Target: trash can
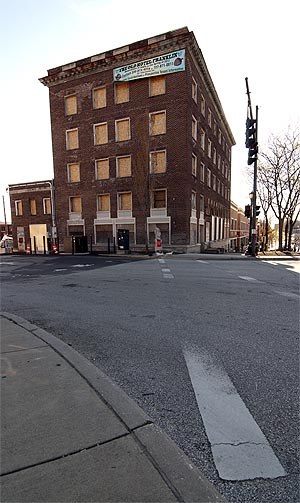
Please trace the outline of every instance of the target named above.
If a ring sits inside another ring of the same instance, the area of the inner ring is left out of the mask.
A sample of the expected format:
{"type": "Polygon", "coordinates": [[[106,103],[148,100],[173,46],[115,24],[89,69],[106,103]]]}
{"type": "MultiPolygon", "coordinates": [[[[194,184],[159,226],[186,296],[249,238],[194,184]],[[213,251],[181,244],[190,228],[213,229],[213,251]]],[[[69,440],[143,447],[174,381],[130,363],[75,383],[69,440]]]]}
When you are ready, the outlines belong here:
{"type": "Polygon", "coordinates": [[[121,250],[129,250],[129,230],[127,229],[118,229],[117,238],[118,249],[121,250]]]}

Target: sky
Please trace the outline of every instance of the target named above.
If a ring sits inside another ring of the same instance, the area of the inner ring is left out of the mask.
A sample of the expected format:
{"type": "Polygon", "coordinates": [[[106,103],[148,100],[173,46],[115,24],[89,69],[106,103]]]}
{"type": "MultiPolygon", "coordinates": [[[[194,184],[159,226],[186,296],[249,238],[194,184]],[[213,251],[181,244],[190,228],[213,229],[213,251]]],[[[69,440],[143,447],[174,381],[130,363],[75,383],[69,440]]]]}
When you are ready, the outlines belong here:
{"type": "Polygon", "coordinates": [[[185,26],[194,33],[202,52],[236,143],[232,150],[232,168],[231,199],[242,207],[249,202],[249,193],[252,189],[247,172],[247,151],[245,147],[245,124],[247,109],[245,77],[248,77],[253,109],[259,106],[258,136],[260,149],[267,144],[271,134],[279,134],[287,131],[289,126],[298,127],[300,122],[300,55],[299,32],[300,0],[100,0],[0,0],[0,38],[1,64],[0,71],[1,109],[0,131],[1,145],[0,194],[0,221],[4,221],[4,205],[8,222],[10,218],[9,198],[6,189],[9,184],[49,179],[53,177],[53,166],[48,89],[37,80],[47,75],[46,70],[185,26]]]}

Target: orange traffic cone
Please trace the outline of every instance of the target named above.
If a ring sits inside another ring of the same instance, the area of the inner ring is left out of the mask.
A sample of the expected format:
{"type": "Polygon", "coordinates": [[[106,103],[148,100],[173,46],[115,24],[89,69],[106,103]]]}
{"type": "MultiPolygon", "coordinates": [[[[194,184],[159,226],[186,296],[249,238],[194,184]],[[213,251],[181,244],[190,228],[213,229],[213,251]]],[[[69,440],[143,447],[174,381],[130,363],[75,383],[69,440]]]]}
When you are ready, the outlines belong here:
{"type": "Polygon", "coordinates": [[[31,252],[30,248],[30,244],[27,244],[26,249],[26,254],[30,254],[31,252]]]}
{"type": "Polygon", "coordinates": [[[56,246],[56,244],[52,244],[52,250],[53,254],[58,254],[57,244],[56,246]]]}

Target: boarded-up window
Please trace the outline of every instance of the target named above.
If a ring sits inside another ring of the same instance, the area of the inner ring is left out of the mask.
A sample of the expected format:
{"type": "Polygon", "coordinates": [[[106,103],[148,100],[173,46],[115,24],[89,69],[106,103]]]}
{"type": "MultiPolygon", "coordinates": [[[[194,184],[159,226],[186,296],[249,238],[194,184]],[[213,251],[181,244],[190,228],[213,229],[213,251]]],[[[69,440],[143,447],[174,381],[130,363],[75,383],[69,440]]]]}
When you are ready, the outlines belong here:
{"type": "Polygon", "coordinates": [[[201,128],[200,135],[200,144],[202,149],[205,150],[205,131],[202,129],[201,128]]]}
{"type": "Polygon", "coordinates": [[[65,96],[65,115],[70,115],[77,114],[77,99],[76,95],[65,96]]]}
{"type": "Polygon", "coordinates": [[[81,201],[81,197],[77,196],[73,196],[75,197],[70,197],[70,212],[81,213],[82,208],[81,201]]]}
{"type": "Polygon", "coordinates": [[[166,190],[155,190],[157,191],[153,191],[153,208],[166,208],[166,190]]]}
{"type": "Polygon", "coordinates": [[[149,126],[150,128],[150,135],[157,135],[166,133],[166,113],[167,112],[163,111],[161,112],[150,113],[150,124],[149,126]]]}
{"type": "Polygon", "coordinates": [[[166,171],[166,152],[164,149],[163,151],[159,151],[153,152],[150,153],[150,172],[153,173],[162,173],[166,171]]]}
{"type": "Polygon", "coordinates": [[[106,89],[105,87],[101,87],[93,90],[93,108],[96,109],[106,107],[106,89]]]}
{"type": "Polygon", "coordinates": [[[192,191],[191,198],[191,208],[194,210],[196,210],[196,192],[194,191],[192,191]]]}
{"type": "Polygon", "coordinates": [[[124,141],[129,140],[131,136],[130,133],[130,119],[120,119],[115,122],[116,137],[116,141],[124,141]]]}
{"type": "Polygon", "coordinates": [[[120,104],[120,103],[124,103],[129,101],[129,82],[120,82],[115,84],[115,103],[120,104]]]}
{"type": "Polygon", "coordinates": [[[117,176],[122,177],[132,176],[131,175],[131,156],[123,156],[117,158],[117,176]]]}
{"type": "Polygon", "coordinates": [[[127,192],[125,193],[120,193],[118,198],[119,206],[119,210],[131,210],[132,208],[132,197],[131,192],[127,192]]]}
{"type": "Polygon", "coordinates": [[[15,200],[15,206],[16,216],[22,216],[23,214],[22,206],[22,202],[21,200],[17,200],[16,202],[15,200]]]}
{"type": "Polygon", "coordinates": [[[36,204],[36,200],[34,199],[30,199],[30,214],[32,215],[36,215],[37,213],[36,204]]]}
{"type": "Polygon", "coordinates": [[[193,115],[192,118],[192,136],[197,142],[197,120],[193,115]]]}
{"type": "Polygon", "coordinates": [[[151,77],[149,80],[149,86],[150,96],[154,96],[158,95],[165,94],[166,90],[166,81],[165,76],[154,76],[156,77],[151,77]]]}
{"type": "Polygon", "coordinates": [[[96,160],[96,179],[99,180],[104,179],[108,179],[109,177],[109,159],[98,159],[100,160],[96,160]]]}
{"type": "Polygon", "coordinates": [[[72,183],[79,182],[80,182],[80,167],[79,163],[71,163],[70,165],[69,163],[67,168],[68,174],[68,182],[72,183]]]}
{"type": "Polygon", "coordinates": [[[102,195],[98,195],[98,211],[109,211],[110,209],[110,195],[108,194],[100,194],[102,195]]]}
{"type": "Polygon", "coordinates": [[[108,130],[107,123],[102,123],[100,124],[95,124],[94,127],[94,144],[97,145],[104,144],[108,143],[108,130]]]}
{"type": "Polygon", "coordinates": [[[70,130],[67,130],[66,133],[66,146],[67,150],[70,150],[79,148],[78,129],[74,129],[70,130]]]}
{"type": "Polygon", "coordinates": [[[193,100],[197,103],[197,84],[194,78],[192,78],[192,96],[193,100]]]}
{"type": "Polygon", "coordinates": [[[197,176],[197,159],[196,155],[192,154],[192,174],[195,176],[197,176]]]}
{"type": "Polygon", "coordinates": [[[51,199],[49,198],[44,198],[43,201],[43,208],[44,214],[50,215],[51,213],[51,199]]]}

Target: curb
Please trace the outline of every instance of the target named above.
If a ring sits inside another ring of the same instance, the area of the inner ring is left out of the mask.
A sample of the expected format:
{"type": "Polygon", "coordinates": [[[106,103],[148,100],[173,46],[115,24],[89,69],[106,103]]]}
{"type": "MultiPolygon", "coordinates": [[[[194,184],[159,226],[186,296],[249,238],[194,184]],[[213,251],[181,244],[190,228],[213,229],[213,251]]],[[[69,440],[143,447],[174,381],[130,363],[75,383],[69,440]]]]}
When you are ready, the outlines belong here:
{"type": "Polygon", "coordinates": [[[28,331],[51,347],[56,352],[72,367],[76,370],[83,379],[90,385],[100,398],[116,415],[143,450],[148,459],[159,473],[166,484],[171,490],[178,501],[183,502],[216,503],[223,503],[227,501],[202,474],[199,470],[182,451],[150,418],[124,391],[99,369],[74,349],[50,333],[29,322],[22,317],[5,312],[0,312],[1,316],[18,325],[28,331]]]}

